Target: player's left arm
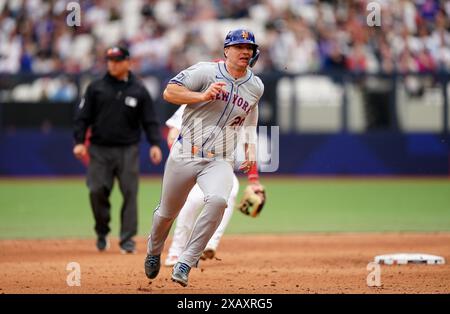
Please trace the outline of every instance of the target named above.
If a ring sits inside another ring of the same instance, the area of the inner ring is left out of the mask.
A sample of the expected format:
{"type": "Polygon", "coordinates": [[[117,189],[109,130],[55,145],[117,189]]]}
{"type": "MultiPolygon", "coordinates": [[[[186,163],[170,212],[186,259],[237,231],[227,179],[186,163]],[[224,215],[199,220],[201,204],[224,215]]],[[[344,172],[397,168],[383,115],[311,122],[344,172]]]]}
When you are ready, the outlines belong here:
{"type": "Polygon", "coordinates": [[[262,201],[260,205],[261,207],[257,209],[258,214],[261,211],[265,201],[266,197],[265,187],[260,183],[259,178],[258,168],[256,158],[256,152],[255,154],[255,161],[252,165],[250,169],[247,173],[248,180],[249,184],[249,186],[253,191],[254,193],[258,194],[258,195],[262,201]]]}
{"type": "Polygon", "coordinates": [[[257,185],[260,184],[259,180],[258,165],[256,161],[254,165],[249,171],[248,170],[247,177],[249,184],[253,184],[257,185]]]}
{"type": "MultiPolygon", "coordinates": [[[[246,161],[242,164],[240,168],[243,166],[248,167],[248,176],[250,184],[245,189],[243,198],[237,208],[244,214],[256,217],[261,213],[266,201],[266,194],[264,186],[260,184],[257,168],[256,160],[257,158],[256,151],[257,136],[256,129],[258,121],[258,104],[256,104],[245,120],[244,124],[245,128],[244,128],[246,161]]],[[[264,85],[258,77],[256,81],[259,88],[259,95],[258,99],[261,99],[264,89],[264,85]]]]}
{"type": "Polygon", "coordinates": [[[243,196],[241,200],[237,206],[237,209],[244,214],[252,217],[256,217],[260,214],[264,207],[266,200],[266,193],[265,188],[259,181],[259,177],[257,168],[257,164],[255,164],[248,173],[248,179],[249,183],[246,188],[245,187],[243,196]]]}
{"type": "Polygon", "coordinates": [[[258,105],[255,105],[250,112],[246,118],[244,122],[243,128],[245,157],[245,160],[242,164],[239,169],[246,173],[256,165],[256,159],[257,157],[256,152],[257,134],[256,130],[258,121],[258,105]]]}
{"type": "Polygon", "coordinates": [[[261,212],[264,207],[266,200],[266,193],[265,188],[259,181],[256,159],[256,147],[257,137],[256,133],[257,113],[257,107],[255,107],[255,112],[251,114],[247,128],[244,129],[246,158],[245,162],[241,165],[240,169],[243,167],[249,167],[248,174],[249,185],[245,188],[243,197],[238,206],[237,209],[243,213],[252,217],[257,217],[261,212]]]}

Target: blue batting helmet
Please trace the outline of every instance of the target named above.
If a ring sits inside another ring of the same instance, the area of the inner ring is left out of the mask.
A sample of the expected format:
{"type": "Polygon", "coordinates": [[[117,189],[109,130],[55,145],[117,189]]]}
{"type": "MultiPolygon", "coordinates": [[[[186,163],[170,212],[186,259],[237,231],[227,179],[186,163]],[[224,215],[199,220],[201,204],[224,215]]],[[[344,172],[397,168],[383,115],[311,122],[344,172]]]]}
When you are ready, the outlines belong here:
{"type": "Polygon", "coordinates": [[[226,36],[224,43],[224,48],[228,47],[229,46],[240,44],[249,44],[253,46],[253,55],[249,62],[250,67],[253,67],[257,60],[259,56],[260,52],[258,49],[258,45],[256,43],[254,34],[250,31],[243,29],[237,29],[229,32],[226,36]]]}

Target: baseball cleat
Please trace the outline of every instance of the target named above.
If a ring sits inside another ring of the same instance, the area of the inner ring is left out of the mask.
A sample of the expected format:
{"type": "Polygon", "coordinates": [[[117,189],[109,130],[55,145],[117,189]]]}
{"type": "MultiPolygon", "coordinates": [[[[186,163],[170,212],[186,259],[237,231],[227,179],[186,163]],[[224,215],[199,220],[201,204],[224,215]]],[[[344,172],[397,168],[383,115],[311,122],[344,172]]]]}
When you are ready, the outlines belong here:
{"type": "Polygon", "coordinates": [[[178,256],[174,255],[168,255],[166,259],[165,260],[164,266],[165,265],[167,267],[171,267],[175,265],[178,261],[178,256]]]}
{"type": "Polygon", "coordinates": [[[172,276],[172,281],[179,283],[181,286],[186,287],[188,284],[188,276],[191,268],[190,266],[186,264],[181,262],[177,262],[174,267],[173,269],[172,276]]]}
{"type": "Polygon", "coordinates": [[[108,250],[110,248],[110,244],[109,240],[107,236],[99,236],[97,237],[96,246],[98,251],[100,252],[108,250]]]}
{"type": "Polygon", "coordinates": [[[216,251],[213,249],[208,248],[204,250],[200,258],[202,260],[213,259],[215,257],[216,251]]]}
{"type": "Polygon", "coordinates": [[[160,262],[160,255],[153,255],[147,254],[144,265],[146,275],[149,279],[153,279],[156,278],[159,272],[161,263],[160,262]]]}

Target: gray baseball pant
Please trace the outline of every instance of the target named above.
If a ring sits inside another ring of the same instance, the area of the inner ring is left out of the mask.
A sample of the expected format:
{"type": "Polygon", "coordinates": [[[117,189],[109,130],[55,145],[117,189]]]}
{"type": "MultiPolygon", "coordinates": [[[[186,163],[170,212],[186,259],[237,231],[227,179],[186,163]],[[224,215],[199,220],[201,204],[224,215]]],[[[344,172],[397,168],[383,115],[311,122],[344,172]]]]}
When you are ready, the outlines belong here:
{"type": "Polygon", "coordinates": [[[205,196],[205,205],[197,220],[190,237],[182,254],[179,258],[179,262],[183,262],[192,267],[196,266],[205,247],[219,225],[222,219],[233,184],[233,170],[231,164],[227,161],[218,159],[182,156],[181,145],[178,141],[172,149],[165,166],[162,187],[162,193],[160,203],[154,212],[152,230],[148,240],[147,254],[158,255],[163,251],[164,243],[167,238],[173,223],[184,204],[190,191],[197,181],[205,196]]]}

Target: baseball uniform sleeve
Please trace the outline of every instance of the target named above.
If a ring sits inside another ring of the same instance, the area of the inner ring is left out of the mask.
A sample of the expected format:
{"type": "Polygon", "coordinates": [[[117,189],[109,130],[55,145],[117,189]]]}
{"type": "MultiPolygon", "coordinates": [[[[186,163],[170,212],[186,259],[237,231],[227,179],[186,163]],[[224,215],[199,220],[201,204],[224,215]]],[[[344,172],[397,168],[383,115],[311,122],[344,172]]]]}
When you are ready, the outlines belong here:
{"type": "Polygon", "coordinates": [[[255,87],[256,85],[255,93],[258,97],[258,101],[249,113],[244,122],[244,132],[243,137],[244,135],[243,142],[245,143],[252,144],[256,145],[257,141],[257,133],[256,129],[258,124],[259,109],[258,108],[259,104],[259,100],[260,100],[264,92],[264,85],[259,77],[255,77],[255,87]]]}
{"type": "Polygon", "coordinates": [[[187,105],[183,105],[178,108],[178,110],[166,121],[166,125],[170,128],[177,128],[175,129],[181,130],[182,122],[182,118],[184,110],[186,106],[187,105]]]}
{"type": "Polygon", "coordinates": [[[80,144],[84,143],[85,139],[86,132],[88,128],[93,122],[93,105],[95,100],[93,90],[94,88],[92,82],[88,87],[78,106],[77,110],[75,114],[74,125],[74,132],[73,136],[76,144],[80,144]]]}
{"type": "Polygon", "coordinates": [[[169,81],[169,84],[176,84],[184,86],[191,91],[198,92],[202,91],[205,87],[205,84],[207,80],[207,75],[209,68],[209,63],[204,62],[200,62],[182,71],[169,81]]]}
{"type": "Polygon", "coordinates": [[[141,120],[142,126],[146,135],[148,142],[152,145],[160,146],[161,137],[159,120],[155,111],[153,101],[150,95],[145,87],[143,87],[142,96],[142,111],[141,120]]]}
{"type": "Polygon", "coordinates": [[[244,143],[252,144],[256,144],[257,142],[257,134],[256,130],[258,121],[258,104],[256,104],[251,110],[244,122],[244,143]]]}

